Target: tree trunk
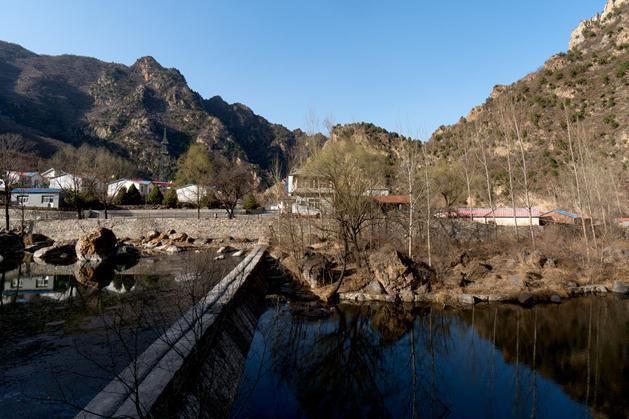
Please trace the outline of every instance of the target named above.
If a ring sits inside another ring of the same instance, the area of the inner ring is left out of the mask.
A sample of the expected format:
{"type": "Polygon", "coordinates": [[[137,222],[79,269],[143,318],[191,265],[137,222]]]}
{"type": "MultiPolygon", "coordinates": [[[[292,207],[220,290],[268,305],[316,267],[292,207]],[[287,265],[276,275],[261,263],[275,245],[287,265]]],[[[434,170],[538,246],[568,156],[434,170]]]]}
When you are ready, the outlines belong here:
{"type": "Polygon", "coordinates": [[[5,189],[4,193],[5,197],[5,227],[8,232],[10,229],[10,210],[9,212],[10,206],[10,189],[5,184],[5,189]]]}

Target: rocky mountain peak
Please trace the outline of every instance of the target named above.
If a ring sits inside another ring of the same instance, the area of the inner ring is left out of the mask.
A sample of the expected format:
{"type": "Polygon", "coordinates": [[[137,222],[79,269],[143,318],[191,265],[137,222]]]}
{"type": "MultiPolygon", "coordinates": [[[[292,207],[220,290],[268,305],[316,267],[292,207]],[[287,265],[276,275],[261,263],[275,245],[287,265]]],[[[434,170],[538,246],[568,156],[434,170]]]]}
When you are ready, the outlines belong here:
{"type": "MultiPolygon", "coordinates": [[[[616,13],[622,14],[621,10],[625,5],[629,4],[629,0],[607,0],[604,9],[602,13],[598,13],[590,19],[581,21],[571,34],[569,44],[569,48],[570,50],[581,47],[587,39],[589,37],[593,37],[593,30],[604,25],[612,19],[616,13]]],[[[627,42],[629,37],[626,29],[622,29],[616,37],[620,39],[623,42],[627,42]]]]}

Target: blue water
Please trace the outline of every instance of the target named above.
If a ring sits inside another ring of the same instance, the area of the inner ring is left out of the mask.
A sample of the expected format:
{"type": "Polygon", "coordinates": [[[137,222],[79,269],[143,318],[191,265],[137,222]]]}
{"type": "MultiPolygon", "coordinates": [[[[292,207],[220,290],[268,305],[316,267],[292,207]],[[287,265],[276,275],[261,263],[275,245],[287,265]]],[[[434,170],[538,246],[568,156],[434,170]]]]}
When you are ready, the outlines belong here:
{"type": "Polygon", "coordinates": [[[288,305],[269,308],[261,317],[249,352],[237,395],[231,416],[241,418],[316,417],[378,417],[483,418],[532,417],[549,418],[628,417],[628,403],[625,396],[628,388],[629,301],[599,298],[575,300],[560,305],[526,309],[504,306],[485,306],[463,311],[443,311],[427,308],[397,308],[390,306],[342,307],[330,318],[319,321],[304,321],[293,316],[288,305]]]}

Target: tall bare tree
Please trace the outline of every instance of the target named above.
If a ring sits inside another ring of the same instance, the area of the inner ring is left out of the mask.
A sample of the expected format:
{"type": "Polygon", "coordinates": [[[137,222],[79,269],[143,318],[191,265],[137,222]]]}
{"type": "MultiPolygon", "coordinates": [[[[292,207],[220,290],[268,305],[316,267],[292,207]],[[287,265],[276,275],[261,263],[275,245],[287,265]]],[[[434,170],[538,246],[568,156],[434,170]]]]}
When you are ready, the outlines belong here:
{"type": "Polygon", "coordinates": [[[19,177],[16,173],[19,169],[19,162],[17,158],[20,140],[20,136],[13,134],[4,134],[0,136],[0,187],[2,187],[2,193],[4,197],[5,226],[6,230],[10,230],[10,216],[11,194],[12,189],[18,185],[19,177]]]}

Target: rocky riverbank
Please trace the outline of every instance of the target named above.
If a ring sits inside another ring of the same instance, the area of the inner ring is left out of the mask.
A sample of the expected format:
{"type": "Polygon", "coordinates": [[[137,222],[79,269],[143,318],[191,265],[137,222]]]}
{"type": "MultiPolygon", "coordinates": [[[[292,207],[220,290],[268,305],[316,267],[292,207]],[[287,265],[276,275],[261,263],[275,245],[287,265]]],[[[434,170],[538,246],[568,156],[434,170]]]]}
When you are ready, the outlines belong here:
{"type": "Polygon", "coordinates": [[[307,285],[324,301],[339,300],[352,303],[385,302],[396,303],[434,303],[446,306],[458,306],[489,302],[500,302],[530,305],[541,303],[560,303],[563,299],[586,295],[600,295],[610,293],[625,295],[629,293],[629,243],[621,241],[603,250],[600,258],[591,269],[583,270],[569,257],[546,254],[540,250],[531,251],[523,250],[519,251],[496,249],[492,251],[474,248],[453,254],[447,264],[443,263],[436,269],[421,261],[410,259],[387,244],[375,250],[366,250],[360,264],[342,262],[339,245],[332,242],[320,242],[308,247],[303,258],[298,262],[290,253],[275,249],[274,254],[293,275],[307,285]]]}

